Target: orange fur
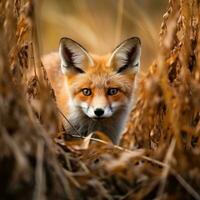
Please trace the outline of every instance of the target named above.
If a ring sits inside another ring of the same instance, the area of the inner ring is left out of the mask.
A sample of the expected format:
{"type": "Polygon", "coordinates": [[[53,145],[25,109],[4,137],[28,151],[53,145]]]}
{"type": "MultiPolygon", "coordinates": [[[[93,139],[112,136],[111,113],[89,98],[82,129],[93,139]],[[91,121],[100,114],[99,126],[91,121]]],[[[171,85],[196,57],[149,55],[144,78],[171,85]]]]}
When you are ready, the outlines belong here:
{"type": "MultiPolygon", "coordinates": [[[[92,62],[92,66],[84,64],[84,73],[79,73],[74,70],[70,70],[66,74],[62,74],[60,65],[62,65],[61,60],[58,53],[51,53],[43,58],[43,63],[46,69],[49,78],[56,95],[57,102],[58,106],[66,116],[82,135],[86,135],[93,131],[101,131],[106,133],[114,143],[118,143],[119,139],[121,133],[129,111],[132,104],[132,96],[134,89],[135,71],[129,68],[121,73],[116,73],[116,62],[108,66],[110,55],[101,56],[91,55],[92,62]],[[105,117],[95,119],[95,109],[99,108],[105,109],[105,117]],[[113,95],[108,94],[109,88],[117,88],[117,93],[113,95]],[[88,97],[81,91],[85,88],[89,88],[91,93],[88,97]],[[106,113],[106,108],[107,110],[107,116],[106,113]]],[[[64,122],[66,130],[70,133],[74,133],[70,125],[64,122]]],[[[86,62],[85,58],[84,62],[86,62]]]]}

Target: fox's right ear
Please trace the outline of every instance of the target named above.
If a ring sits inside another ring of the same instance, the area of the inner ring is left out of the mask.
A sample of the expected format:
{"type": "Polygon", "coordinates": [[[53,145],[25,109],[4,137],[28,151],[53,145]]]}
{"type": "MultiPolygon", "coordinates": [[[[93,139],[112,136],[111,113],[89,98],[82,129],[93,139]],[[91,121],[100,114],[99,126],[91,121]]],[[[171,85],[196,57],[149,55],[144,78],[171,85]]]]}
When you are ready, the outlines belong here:
{"type": "Polygon", "coordinates": [[[94,65],[93,61],[91,57],[85,49],[79,44],[73,40],[68,38],[61,38],[60,43],[59,50],[59,54],[61,61],[61,69],[64,74],[65,74],[71,71],[80,73],[84,73],[87,67],[92,66],[94,65]]]}

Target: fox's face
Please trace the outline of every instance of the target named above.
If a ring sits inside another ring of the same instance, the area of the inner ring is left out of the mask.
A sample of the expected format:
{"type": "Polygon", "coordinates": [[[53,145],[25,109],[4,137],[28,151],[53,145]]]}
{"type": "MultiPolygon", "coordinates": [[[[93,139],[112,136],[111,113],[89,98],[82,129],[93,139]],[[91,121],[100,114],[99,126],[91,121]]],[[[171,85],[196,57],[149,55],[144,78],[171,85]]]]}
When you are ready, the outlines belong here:
{"type": "Polygon", "coordinates": [[[62,38],[60,42],[59,54],[61,59],[61,68],[66,77],[67,84],[70,92],[72,106],[77,108],[90,118],[95,119],[107,118],[112,117],[115,113],[119,112],[123,109],[129,108],[134,87],[135,76],[138,71],[140,64],[140,56],[141,52],[140,41],[138,38],[134,37],[123,42],[115,49],[111,55],[105,56],[92,56],[79,44],[68,38],[62,38]]]}

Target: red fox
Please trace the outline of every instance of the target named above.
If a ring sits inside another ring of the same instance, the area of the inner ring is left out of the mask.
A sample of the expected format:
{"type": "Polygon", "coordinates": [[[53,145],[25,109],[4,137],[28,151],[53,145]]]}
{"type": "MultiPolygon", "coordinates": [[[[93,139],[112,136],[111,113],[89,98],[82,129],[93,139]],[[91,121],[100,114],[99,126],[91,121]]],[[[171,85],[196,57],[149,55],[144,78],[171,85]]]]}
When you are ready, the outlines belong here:
{"type": "MultiPolygon", "coordinates": [[[[110,55],[100,56],[90,54],[79,44],[73,40],[68,38],[63,38],[60,40],[59,53],[51,53],[43,58],[43,63],[45,67],[56,96],[58,106],[81,135],[86,135],[92,132],[97,131],[104,132],[111,139],[114,144],[118,144],[122,131],[132,106],[135,84],[135,78],[140,66],[141,44],[139,37],[133,37],[126,40],[116,47],[110,55]]],[[[74,129],[65,121],[63,121],[65,128],[68,133],[75,134],[74,129]]]]}

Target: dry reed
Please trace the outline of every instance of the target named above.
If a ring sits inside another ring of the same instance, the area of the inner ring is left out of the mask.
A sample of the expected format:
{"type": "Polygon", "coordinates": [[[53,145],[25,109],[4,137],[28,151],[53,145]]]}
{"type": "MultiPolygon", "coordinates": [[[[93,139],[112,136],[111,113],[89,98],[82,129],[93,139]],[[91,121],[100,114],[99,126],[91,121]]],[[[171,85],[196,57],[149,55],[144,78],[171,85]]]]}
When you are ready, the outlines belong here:
{"type": "MultiPolygon", "coordinates": [[[[121,146],[114,146],[107,141],[103,135],[99,133],[99,139],[92,139],[91,135],[85,138],[72,138],[65,141],[59,136],[63,134],[59,128],[59,113],[56,107],[54,95],[44,69],[40,60],[40,53],[36,21],[37,14],[35,1],[27,0],[2,0],[0,4],[0,45],[0,151],[0,189],[1,199],[120,199],[200,199],[200,142],[199,138],[200,130],[200,110],[199,106],[200,98],[199,27],[199,0],[184,1],[169,0],[169,7],[163,17],[160,35],[160,54],[146,73],[140,75],[138,82],[137,97],[137,102],[131,113],[126,132],[121,141],[121,146]]],[[[120,37],[119,31],[123,13],[121,8],[123,1],[119,1],[119,19],[116,40],[120,37]]]]}

